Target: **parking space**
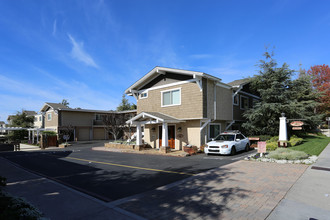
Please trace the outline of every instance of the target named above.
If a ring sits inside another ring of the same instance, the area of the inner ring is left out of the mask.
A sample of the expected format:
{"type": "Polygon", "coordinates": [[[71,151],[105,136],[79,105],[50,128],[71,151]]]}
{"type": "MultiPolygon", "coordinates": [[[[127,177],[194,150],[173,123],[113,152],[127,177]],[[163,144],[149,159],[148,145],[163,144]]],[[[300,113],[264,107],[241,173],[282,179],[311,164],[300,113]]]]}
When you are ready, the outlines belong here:
{"type": "Polygon", "coordinates": [[[238,154],[234,156],[223,156],[211,155],[207,156],[203,154],[189,157],[173,157],[122,153],[94,151],[90,148],[97,146],[97,142],[96,143],[80,144],[64,149],[49,150],[32,152],[19,152],[1,153],[0,155],[24,168],[54,180],[105,201],[112,201],[144,192],[181,180],[199,173],[243,159],[247,155],[253,152],[246,152],[238,154]]]}

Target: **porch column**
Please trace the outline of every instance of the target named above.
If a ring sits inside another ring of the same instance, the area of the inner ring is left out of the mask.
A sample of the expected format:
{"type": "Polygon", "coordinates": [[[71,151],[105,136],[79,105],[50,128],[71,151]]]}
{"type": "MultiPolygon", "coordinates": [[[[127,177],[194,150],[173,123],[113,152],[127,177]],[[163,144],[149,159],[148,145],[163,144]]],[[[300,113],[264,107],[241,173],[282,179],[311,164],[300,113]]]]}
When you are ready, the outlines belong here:
{"type": "Polygon", "coordinates": [[[37,145],[39,142],[39,129],[37,129],[37,145]]]}
{"type": "Polygon", "coordinates": [[[28,138],[30,144],[31,138],[31,132],[32,131],[28,130],[28,138]]]}
{"type": "Polygon", "coordinates": [[[136,144],[138,145],[142,145],[142,136],[141,125],[142,124],[138,123],[136,125],[136,135],[137,133],[136,140],[136,144]]]}
{"type": "Polygon", "coordinates": [[[32,144],[34,144],[34,139],[35,141],[34,137],[35,139],[35,134],[33,129],[32,134],[32,144]]]}
{"type": "Polygon", "coordinates": [[[162,144],[163,148],[164,146],[168,146],[168,127],[167,123],[163,122],[162,127],[162,144]]]}

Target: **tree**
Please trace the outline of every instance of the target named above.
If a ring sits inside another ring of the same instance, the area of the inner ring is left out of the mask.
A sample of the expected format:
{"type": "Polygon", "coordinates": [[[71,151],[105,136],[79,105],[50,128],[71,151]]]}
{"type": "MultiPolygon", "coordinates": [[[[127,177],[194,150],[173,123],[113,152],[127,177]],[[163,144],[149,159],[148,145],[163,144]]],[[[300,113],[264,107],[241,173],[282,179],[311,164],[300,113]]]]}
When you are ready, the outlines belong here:
{"type": "Polygon", "coordinates": [[[122,133],[126,128],[125,123],[127,119],[125,115],[125,114],[113,112],[105,115],[102,115],[102,120],[108,133],[112,134],[115,140],[117,140],[122,133]]]}
{"type": "Polygon", "coordinates": [[[70,104],[67,99],[63,99],[61,103],[59,104],[65,105],[63,106],[69,107],[69,103],[70,104]]]}
{"type": "Polygon", "coordinates": [[[120,104],[117,108],[117,112],[118,111],[133,110],[136,109],[136,105],[132,103],[131,105],[128,100],[128,98],[127,100],[124,93],[122,96],[122,100],[120,104]]]}
{"type": "Polygon", "coordinates": [[[279,118],[281,113],[285,113],[288,118],[306,119],[308,123],[307,129],[313,129],[319,121],[317,120],[319,116],[314,115],[313,109],[318,105],[315,100],[316,94],[313,92],[310,81],[307,76],[302,74],[298,79],[293,81],[291,78],[295,71],[290,69],[288,65],[285,63],[280,67],[267,51],[264,55],[267,60],[261,60],[259,66],[260,70],[258,75],[251,79],[251,87],[260,94],[261,100],[254,107],[245,112],[243,116],[248,120],[242,125],[248,134],[255,134],[260,135],[265,134],[274,135],[278,135],[279,123],[279,118]]]}
{"type": "MultiPolygon", "coordinates": [[[[17,127],[28,128],[33,127],[34,120],[34,116],[28,116],[23,110],[22,113],[18,112],[17,113],[16,115],[12,116],[11,115],[12,121],[11,126],[13,127],[17,127]]],[[[22,140],[29,135],[27,130],[16,130],[14,131],[13,131],[8,134],[8,138],[12,140],[22,140]]]]}
{"type": "Polygon", "coordinates": [[[322,64],[324,65],[316,65],[311,67],[307,72],[308,75],[312,77],[312,80],[313,86],[316,90],[320,92],[320,96],[317,100],[322,104],[317,108],[318,112],[320,112],[325,114],[325,116],[329,117],[330,115],[330,68],[328,65],[322,64]]]}

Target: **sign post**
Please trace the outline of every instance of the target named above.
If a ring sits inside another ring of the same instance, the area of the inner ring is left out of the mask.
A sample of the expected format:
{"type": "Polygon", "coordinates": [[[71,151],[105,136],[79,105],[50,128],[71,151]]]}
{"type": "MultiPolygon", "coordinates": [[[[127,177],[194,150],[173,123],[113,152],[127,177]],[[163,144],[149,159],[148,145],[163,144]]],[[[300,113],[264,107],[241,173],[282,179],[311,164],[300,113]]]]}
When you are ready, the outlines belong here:
{"type": "Polygon", "coordinates": [[[258,153],[260,153],[260,157],[262,157],[264,152],[265,154],[266,152],[266,142],[260,142],[259,140],[258,145],[258,153]]]}
{"type": "Polygon", "coordinates": [[[329,138],[330,136],[330,117],[327,117],[326,120],[328,122],[328,126],[329,138]]]}

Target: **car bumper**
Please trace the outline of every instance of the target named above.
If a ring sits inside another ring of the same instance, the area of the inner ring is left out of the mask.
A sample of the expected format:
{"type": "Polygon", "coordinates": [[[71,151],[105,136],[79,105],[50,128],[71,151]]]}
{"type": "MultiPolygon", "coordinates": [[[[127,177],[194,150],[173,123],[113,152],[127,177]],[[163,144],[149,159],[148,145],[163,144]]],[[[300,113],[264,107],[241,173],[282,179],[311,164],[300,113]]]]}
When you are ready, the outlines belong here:
{"type": "Polygon", "coordinates": [[[204,148],[205,155],[206,154],[224,154],[226,155],[231,153],[231,150],[227,148],[220,148],[216,149],[212,148],[214,149],[210,148],[204,148]]]}

